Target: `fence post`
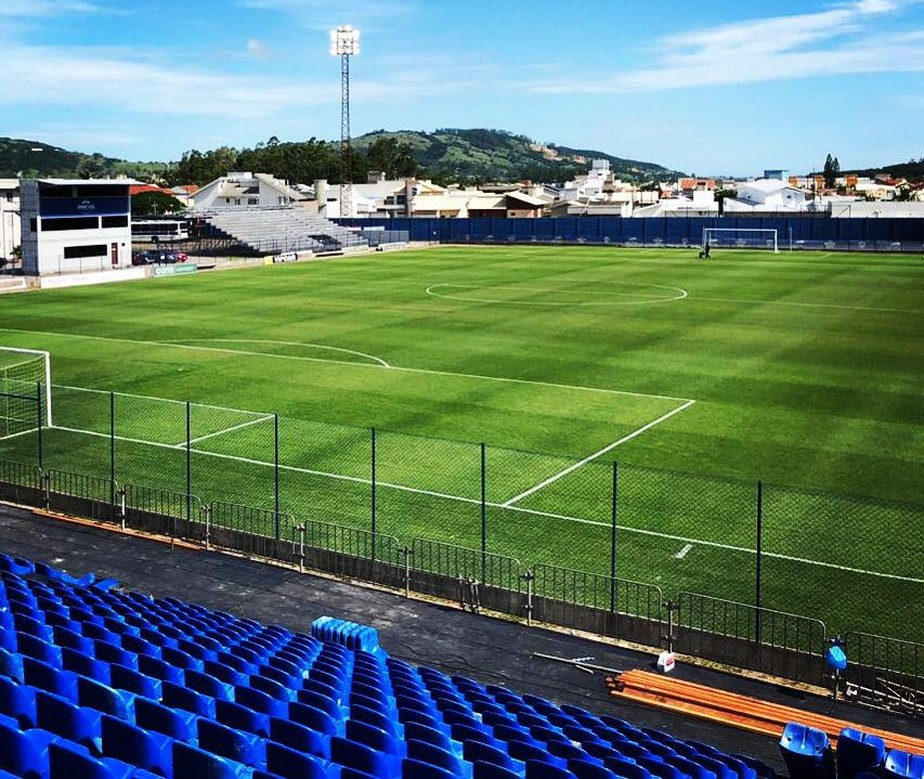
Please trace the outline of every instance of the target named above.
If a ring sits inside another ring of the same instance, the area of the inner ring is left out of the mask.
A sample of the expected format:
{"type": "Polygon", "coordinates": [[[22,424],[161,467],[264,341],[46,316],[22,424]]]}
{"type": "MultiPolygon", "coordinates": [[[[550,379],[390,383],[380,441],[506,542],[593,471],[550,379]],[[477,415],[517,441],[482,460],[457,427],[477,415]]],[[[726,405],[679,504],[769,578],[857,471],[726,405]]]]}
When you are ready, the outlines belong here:
{"type": "Polygon", "coordinates": [[[110,391],[110,483],[110,504],[115,505],[116,489],[116,462],[115,439],[115,392],[110,391]]]}
{"type": "Polygon", "coordinates": [[[610,575],[611,579],[610,584],[610,612],[615,614],[617,602],[617,586],[616,582],[617,570],[617,537],[618,515],[618,462],[614,461],[612,471],[611,516],[611,556],[610,575]]]}
{"type": "Polygon", "coordinates": [[[533,569],[528,568],[523,576],[527,585],[527,600],[525,608],[527,626],[532,626],[533,602],[533,592],[535,576],[533,569]]]}
{"type": "Polygon", "coordinates": [[[192,485],[191,450],[191,405],[190,401],[186,401],[186,522],[191,521],[192,485]]]}
{"type": "Polygon", "coordinates": [[[763,493],[762,480],[758,480],[756,498],[756,554],[755,577],[755,621],[756,639],[758,644],[762,643],[762,533],[763,511],[763,493]]]}
{"type": "Polygon", "coordinates": [[[50,507],[50,491],[51,475],[48,471],[41,470],[41,475],[43,487],[43,499],[44,507],[47,511],[50,507]]]}
{"type": "Polygon", "coordinates": [[[486,581],[487,555],[487,517],[486,494],[486,445],[483,441],[480,445],[481,510],[481,550],[482,554],[481,577],[482,581],[486,581]]]}
{"type": "Polygon", "coordinates": [[[304,573],[305,567],[305,550],[306,528],[304,523],[297,527],[299,538],[299,571],[304,573]]]}
{"type": "Polygon", "coordinates": [[[280,472],[279,449],[279,417],[277,412],[274,415],[274,537],[276,541],[280,541],[280,472]]]}
{"type": "Polygon", "coordinates": [[[410,558],[413,553],[413,549],[409,547],[405,546],[401,551],[404,557],[404,582],[405,598],[409,598],[410,588],[410,558]]]}
{"type": "Polygon", "coordinates": [[[205,525],[205,547],[208,552],[211,548],[210,543],[210,532],[211,524],[210,520],[212,508],[210,504],[206,503],[201,506],[200,509],[205,525]]]}
{"type": "Polygon", "coordinates": [[[377,508],[377,463],[376,459],[377,449],[376,429],[373,425],[370,430],[371,464],[371,554],[373,564],[376,559],[377,508]]]}
{"type": "Polygon", "coordinates": [[[127,523],[126,512],[126,490],[123,486],[119,491],[120,528],[124,531],[126,528],[127,523]]]}

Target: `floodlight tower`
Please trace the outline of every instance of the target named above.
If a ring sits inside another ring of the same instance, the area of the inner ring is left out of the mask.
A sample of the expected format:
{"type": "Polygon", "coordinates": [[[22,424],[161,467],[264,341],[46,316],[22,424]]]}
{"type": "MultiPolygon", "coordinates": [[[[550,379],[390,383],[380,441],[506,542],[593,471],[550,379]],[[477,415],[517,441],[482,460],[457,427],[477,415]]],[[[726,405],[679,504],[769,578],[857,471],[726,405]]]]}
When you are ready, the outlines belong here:
{"type": "Polygon", "coordinates": [[[352,152],[350,138],[350,85],[349,62],[350,57],[359,54],[360,48],[359,44],[360,34],[358,30],[349,25],[343,25],[330,32],[330,54],[341,58],[341,148],[340,171],[341,176],[340,193],[340,217],[352,217],[352,152]]]}

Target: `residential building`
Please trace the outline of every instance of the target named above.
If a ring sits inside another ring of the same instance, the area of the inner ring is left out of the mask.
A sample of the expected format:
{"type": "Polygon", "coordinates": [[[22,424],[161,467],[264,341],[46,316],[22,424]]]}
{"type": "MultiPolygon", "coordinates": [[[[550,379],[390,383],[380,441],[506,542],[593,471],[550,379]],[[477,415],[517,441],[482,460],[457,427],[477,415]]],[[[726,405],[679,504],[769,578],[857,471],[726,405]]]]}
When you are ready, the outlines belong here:
{"type": "Polygon", "coordinates": [[[265,173],[237,172],[230,173],[213,181],[191,194],[192,208],[200,210],[240,207],[290,206],[303,203],[308,199],[305,195],[291,187],[285,182],[265,173]]]}

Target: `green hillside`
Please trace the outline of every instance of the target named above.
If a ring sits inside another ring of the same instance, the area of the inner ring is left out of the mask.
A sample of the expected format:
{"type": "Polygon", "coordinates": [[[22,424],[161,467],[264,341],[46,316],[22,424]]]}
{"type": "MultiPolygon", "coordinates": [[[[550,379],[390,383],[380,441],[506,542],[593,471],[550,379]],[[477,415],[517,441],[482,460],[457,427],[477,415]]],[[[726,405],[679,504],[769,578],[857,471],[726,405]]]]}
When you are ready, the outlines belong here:
{"type": "Polygon", "coordinates": [[[38,141],[0,137],[0,177],[39,177],[98,178],[115,177],[120,175],[147,181],[163,173],[168,167],[166,163],[152,162],[133,162],[107,157],[99,153],[88,153],[72,151],[38,141]]]}

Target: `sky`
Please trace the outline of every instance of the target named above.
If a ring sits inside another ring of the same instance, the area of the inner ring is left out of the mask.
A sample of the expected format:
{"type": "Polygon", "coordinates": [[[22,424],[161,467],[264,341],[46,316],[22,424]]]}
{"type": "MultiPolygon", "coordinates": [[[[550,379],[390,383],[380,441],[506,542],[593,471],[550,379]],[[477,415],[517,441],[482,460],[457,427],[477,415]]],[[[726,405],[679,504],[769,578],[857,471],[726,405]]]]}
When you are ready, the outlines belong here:
{"type": "Polygon", "coordinates": [[[340,62],[329,53],[329,30],[346,23],[360,30],[360,53],[351,58],[351,136],[381,129],[493,128],[524,135],[534,140],[656,163],[697,176],[760,176],[765,169],[786,169],[795,175],[821,169],[828,154],[836,155],[842,169],[875,167],[924,157],[924,0],[646,0],[461,0],[0,0],[0,134],[136,161],[177,161],[187,150],[253,146],[275,136],[281,141],[340,139],[340,62]]]}

